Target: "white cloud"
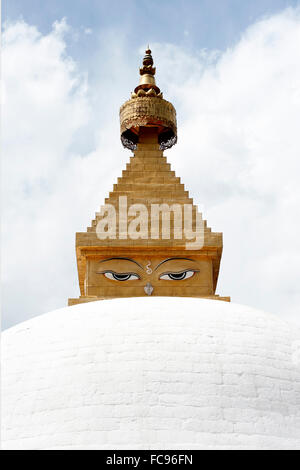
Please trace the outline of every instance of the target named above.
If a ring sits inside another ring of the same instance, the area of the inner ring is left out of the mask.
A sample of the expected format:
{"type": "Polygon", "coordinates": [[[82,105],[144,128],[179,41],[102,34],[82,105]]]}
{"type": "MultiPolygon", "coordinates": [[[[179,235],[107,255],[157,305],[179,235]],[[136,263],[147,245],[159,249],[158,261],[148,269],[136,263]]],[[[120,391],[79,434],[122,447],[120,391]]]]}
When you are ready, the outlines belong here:
{"type": "MultiPolygon", "coordinates": [[[[5,283],[4,294],[7,298],[8,311],[13,320],[25,318],[30,314],[30,308],[34,314],[56,305],[55,294],[58,276],[60,284],[64,285],[64,264],[65,228],[63,224],[63,210],[68,212],[64,195],[60,192],[61,199],[55,208],[53,204],[56,198],[62,172],[67,179],[66,169],[71,158],[69,148],[76,133],[88,121],[90,112],[86,97],[86,84],[84,78],[79,76],[75,63],[65,54],[66,43],[63,36],[67,29],[66,22],[55,23],[50,34],[43,36],[34,28],[23,22],[18,22],[7,26],[3,39],[4,96],[3,147],[4,160],[3,165],[3,232],[3,278],[5,283]]],[[[74,157],[73,167],[78,162],[74,157]]],[[[61,294],[58,288],[58,300],[61,294]]]]}
{"type": "MultiPolygon", "coordinates": [[[[172,85],[172,96],[178,101],[182,119],[179,131],[179,144],[172,154],[174,165],[192,191],[192,195],[205,204],[205,214],[212,229],[224,231],[224,254],[219,289],[224,294],[231,294],[234,300],[263,308],[300,321],[299,301],[300,296],[298,284],[300,260],[300,225],[298,219],[300,200],[299,178],[300,170],[300,150],[299,129],[300,107],[300,10],[289,9],[280,14],[256,23],[247,30],[237,45],[216,58],[211,64],[207,64],[184,82],[172,85]]],[[[168,63],[168,69],[174,71],[181,66],[175,58],[174,64],[168,63]]],[[[193,60],[190,55],[186,62],[189,67],[193,60]]],[[[169,51],[163,52],[170,57],[169,51]]]]}
{"type": "MultiPolygon", "coordinates": [[[[290,9],[250,26],[236,45],[222,54],[216,51],[200,51],[196,53],[168,44],[151,44],[157,68],[157,80],[166,98],[174,103],[178,112],[179,144],[167,153],[168,159],[197,202],[204,204],[204,215],[212,229],[224,232],[224,251],[218,293],[232,296],[233,301],[252,305],[299,321],[299,255],[300,225],[298,220],[300,192],[298,181],[300,148],[299,135],[300,93],[300,14],[298,9],[290,9]]],[[[121,41],[107,40],[107,34],[98,36],[99,57],[90,57],[100,72],[90,81],[66,52],[67,23],[63,20],[54,24],[52,31],[45,36],[24,22],[7,25],[3,36],[4,100],[3,150],[4,158],[3,272],[5,301],[4,326],[66,304],[67,297],[78,296],[74,244],[74,232],[84,230],[124,167],[129,154],[121,149],[118,137],[118,107],[134,87],[139,75],[128,61],[128,53],[121,41]]]]}

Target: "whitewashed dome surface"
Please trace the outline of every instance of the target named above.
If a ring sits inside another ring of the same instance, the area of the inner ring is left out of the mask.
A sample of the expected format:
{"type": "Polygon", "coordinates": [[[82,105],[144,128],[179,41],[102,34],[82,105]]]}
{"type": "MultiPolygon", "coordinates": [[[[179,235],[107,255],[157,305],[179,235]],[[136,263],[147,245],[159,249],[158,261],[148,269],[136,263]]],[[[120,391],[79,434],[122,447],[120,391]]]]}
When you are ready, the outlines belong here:
{"type": "Polygon", "coordinates": [[[99,301],[65,308],[51,312],[20,324],[3,333],[2,445],[4,449],[163,449],[211,449],[300,449],[300,367],[295,360],[294,348],[300,338],[294,327],[272,315],[236,304],[212,300],[185,298],[148,297],[99,301]]]}

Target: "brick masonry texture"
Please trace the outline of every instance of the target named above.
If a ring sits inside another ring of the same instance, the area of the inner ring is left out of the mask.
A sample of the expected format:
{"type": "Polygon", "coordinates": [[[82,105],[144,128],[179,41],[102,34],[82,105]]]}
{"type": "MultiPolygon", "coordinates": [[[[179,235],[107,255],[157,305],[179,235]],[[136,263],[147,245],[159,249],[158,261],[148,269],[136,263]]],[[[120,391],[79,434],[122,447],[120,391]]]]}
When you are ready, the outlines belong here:
{"type": "Polygon", "coordinates": [[[300,364],[295,353],[295,345],[300,346],[300,334],[294,327],[272,315],[241,305],[204,299],[155,297],[106,300],[82,304],[54,311],[20,324],[3,333],[2,348],[2,445],[4,449],[163,449],[300,449],[300,364]]]}

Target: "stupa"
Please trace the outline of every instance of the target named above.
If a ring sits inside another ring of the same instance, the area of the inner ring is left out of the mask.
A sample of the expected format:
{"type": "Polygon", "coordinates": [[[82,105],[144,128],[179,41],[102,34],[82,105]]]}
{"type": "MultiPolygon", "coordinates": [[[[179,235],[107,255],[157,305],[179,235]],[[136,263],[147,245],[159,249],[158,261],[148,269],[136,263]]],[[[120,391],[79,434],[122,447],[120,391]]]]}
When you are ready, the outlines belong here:
{"type": "Polygon", "coordinates": [[[222,234],[211,232],[163,155],[163,150],[175,144],[177,139],[176,114],[172,104],[164,100],[154,78],[155,71],[151,54],[147,49],[141,70],[141,80],[130,99],[121,108],[121,142],[135,154],[87,232],[77,233],[76,248],[81,295],[79,299],[70,299],[67,307],[38,316],[4,331],[2,339],[2,449],[113,449],[204,449],[300,449],[300,332],[293,326],[273,315],[234,303],[216,301],[229,298],[215,295],[222,249],[222,234]]]}
{"type": "Polygon", "coordinates": [[[69,305],[95,300],[120,297],[158,296],[202,297],[229,301],[230,297],[220,297],[215,293],[218,278],[222,249],[222,233],[212,232],[195,205],[163,154],[164,150],[172,147],[177,141],[177,131],[176,112],[172,104],[165,100],[155,81],[155,69],[150,49],[147,49],[140,72],[140,82],[129,99],[120,107],[120,125],[121,141],[124,147],[134,152],[122,175],[86,232],[76,234],[76,251],[80,291],[81,295],[78,299],[69,299],[69,305]]]}

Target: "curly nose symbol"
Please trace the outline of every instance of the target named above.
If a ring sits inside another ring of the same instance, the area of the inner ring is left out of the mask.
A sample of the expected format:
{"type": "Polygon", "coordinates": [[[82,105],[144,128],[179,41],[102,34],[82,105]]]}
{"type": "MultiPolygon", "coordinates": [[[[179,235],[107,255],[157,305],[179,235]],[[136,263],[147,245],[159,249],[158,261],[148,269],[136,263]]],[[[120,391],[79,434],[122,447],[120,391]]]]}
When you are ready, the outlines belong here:
{"type": "Polygon", "coordinates": [[[148,274],[152,274],[153,271],[152,270],[150,266],[151,266],[151,262],[149,260],[148,263],[146,266],[146,273],[148,274]]]}
{"type": "Polygon", "coordinates": [[[152,285],[148,282],[144,288],[145,293],[150,296],[152,294],[153,290],[153,289],[152,285]]]}

